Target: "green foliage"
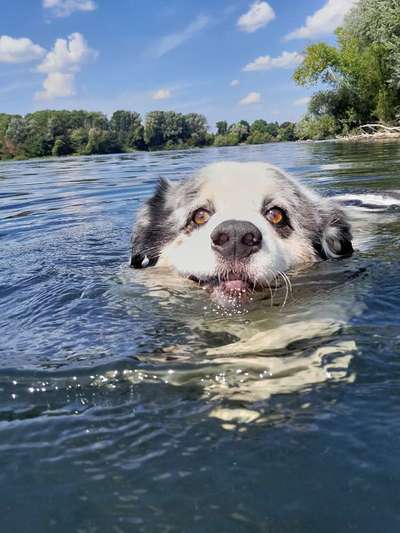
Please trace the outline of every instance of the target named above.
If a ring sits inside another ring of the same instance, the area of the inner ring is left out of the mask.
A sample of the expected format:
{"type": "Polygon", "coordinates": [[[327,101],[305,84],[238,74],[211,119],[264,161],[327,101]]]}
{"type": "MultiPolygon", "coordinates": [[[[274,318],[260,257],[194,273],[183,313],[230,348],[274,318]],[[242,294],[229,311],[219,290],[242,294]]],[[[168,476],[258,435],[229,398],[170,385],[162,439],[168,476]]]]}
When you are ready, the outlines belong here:
{"type": "Polygon", "coordinates": [[[252,132],[251,132],[247,139],[247,143],[250,144],[262,144],[274,141],[275,140],[268,132],[264,132],[256,130],[252,132]]]}
{"type": "Polygon", "coordinates": [[[240,143],[245,142],[250,133],[250,126],[248,122],[244,120],[240,120],[240,121],[228,127],[228,134],[232,134],[236,136],[237,136],[239,144],[240,143]]]}
{"type": "Polygon", "coordinates": [[[127,152],[138,150],[167,150],[209,146],[233,146],[243,143],[258,144],[276,141],[295,141],[294,123],[286,122],[280,125],[276,122],[268,122],[262,119],[255,120],[251,125],[243,119],[229,126],[226,121],[217,122],[217,134],[209,133],[206,118],[198,113],[183,114],[172,111],[152,111],[146,115],[144,125],[139,113],[122,110],[115,111],[109,120],[103,113],[78,110],[70,111],[42,110],[25,116],[0,114],[0,159],[16,158],[20,159],[47,156],[85,155],[127,152]]]}
{"type": "Polygon", "coordinates": [[[120,152],[121,148],[117,140],[112,131],[108,129],[102,129],[93,127],[89,129],[88,137],[88,141],[83,153],[88,155],[95,154],[103,154],[120,152]]]}
{"type": "Polygon", "coordinates": [[[266,133],[268,133],[268,123],[263,119],[258,119],[253,122],[249,131],[253,134],[257,132],[266,133]]]}
{"type": "Polygon", "coordinates": [[[191,113],[183,116],[183,142],[188,146],[203,146],[209,144],[208,127],[206,118],[202,115],[197,113],[191,113]]]}
{"type": "Polygon", "coordinates": [[[137,150],[144,149],[145,145],[144,140],[144,129],[141,122],[141,118],[139,113],[121,110],[113,112],[110,122],[110,127],[120,148],[124,151],[137,150]]]}
{"type": "MultiPolygon", "coordinates": [[[[304,60],[294,73],[294,80],[300,85],[328,84],[332,88],[328,91],[319,91],[312,98],[309,107],[310,116],[304,119],[297,129],[302,135],[309,130],[311,139],[320,134],[319,129],[320,121],[310,120],[328,117],[335,120],[337,130],[345,134],[361,124],[376,120],[391,123],[396,121],[400,114],[400,6],[398,0],[359,0],[348,14],[342,27],[336,30],[338,46],[333,47],[323,43],[316,43],[306,48],[304,60]]],[[[320,129],[329,132],[328,119],[324,118],[324,127],[320,129]]]]}
{"type": "Polygon", "coordinates": [[[226,121],[219,121],[216,123],[217,133],[219,135],[224,135],[226,134],[228,129],[228,125],[226,121]]]}
{"type": "Polygon", "coordinates": [[[57,138],[52,149],[52,155],[55,156],[60,156],[69,154],[70,152],[69,148],[67,144],[61,137],[57,138]]]}
{"type": "Polygon", "coordinates": [[[229,132],[228,134],[222,135],[217,134],[215,137],[214,141],[214,145],[217,146],[234,146],[239,144],[239,136],[237,133],[233,132],[229,132]]]}
{"type": "Polygon", "coordinates": [[[295,141],[297,138],[295,131],[296,124],[292,122],[288,121],[281,124],[280,125],[278,134],[277,139],[279,141],[295,141]]]}
{"type": "Polygon", "coordinates": [[[144,127],[144,140],[147,146],[158,148],[162,146],[165,142],[164,127],[164,111],[153,111],[147,114],[144,127]]]}
{"type": "Polygon", "coordinates": [[[263,119],[257,119],[251,125],[246,121],[242,120],[234,124],[230,125],[227,129],[227,133],[223,134],[218,132],[226,129],[220,124],[225,121],[217,122],[217,133],[214,139],[214,146],[233,146],[245,142],[248,144],[262,144],[271,142],[286,141],[292,141],[296,140],[295,127],[295,123],[289,122],[285,122],[281,124],[277,122],[268,122],[263,119]]]}
{"type": "Polygon", "coordinates": [[[88,131],[83,127],[79,127],[76,129],[72,130],[69,136],[70,146],[71,144],[72,153],[81,154],[85,153],[85,151],[88,141],[88,131]]]}
{"type": "Polygon", "coordinates": [[[172,111],[154,111],[147,114],[144,129],[144,140],[150,149],[160,149],[164,148],[168,149],[177,148],[181,148],[206,145],[210,143],[206,118],[202,115],[197,113],[192,113],[185,115],[172,111]]]}
{"type": "Polygon", "coordinates": [[[48,156],[58,156],[74,154],[94,154],[127,152],[135,150],[168,149],[210,145],[215,138],[208,132],[207,121],[203,115],[196,113],[183,114],[170,111],[155,111],[148,114],[144,126],[139,113],[122,110],[115,111],[109,120],[104,113],[80,111],[68,111],[42,110],[25,116],[0,114],[0,159],[48,156]]]}
{"type": "Polygon", "coordinates": [[[17,118],[19,116],[5,114],[1,113],[0,116],[0,159],[7,159],[13,156],[12,150],[10,142],[6,137],[6,133],[9,125],[12,119],[17,118]]]}
{"type": "Polygon", "coordinates": [[[374,114],[380,121],[385,122],[392,122],[396,117],[396,113],[399,109],[400,103],[400,98],[396,98],[396,96],[392,90],[388,88],[381,88],[376,96],[376,105],[374,114]]]}
{"type": "Polygon", "coordinates": [[[9,155],[9,157],[14,157],[18,156],[18,147],[26,140],[27,134],[24,121],[22,117],[14,116],[16,117],[11,117],[7,124],[4,135],[2,145],[2,151],[4,155],[9,155]]]}
{"type": "Polygon", "coordinates": [[[298,122],[295,129],[295,134],[298,139],[303,140],[309,139],[314,140],[320,140],[334,137],[337,132],[337,125],[334,117],[327,115],[322,115],[318,117],[313,117],[308,115],[298,122]]]}
{"type": "Polygon", "coordinates": [[[340,71],[340,57],[339,52],[336,48],[325,43],[317,43],[311,45],[306,48],[304,60],[296,70],[293,77],[296,83],[300,85],[313,85],[319,83],[327,83],[336,84],[337,76],[340,71]]]}
{"type": "Polygon", "coordinates": [[[385,54],[386,67],[388,70],[388,83],[397,90],[400,86],[400,6],[398,0],[362,0],[357,4],[346,18],[344,25],[348,32],[356,37],[360,42],[362,46],[367,46],[378,43],[383,47],[385,54]]]}

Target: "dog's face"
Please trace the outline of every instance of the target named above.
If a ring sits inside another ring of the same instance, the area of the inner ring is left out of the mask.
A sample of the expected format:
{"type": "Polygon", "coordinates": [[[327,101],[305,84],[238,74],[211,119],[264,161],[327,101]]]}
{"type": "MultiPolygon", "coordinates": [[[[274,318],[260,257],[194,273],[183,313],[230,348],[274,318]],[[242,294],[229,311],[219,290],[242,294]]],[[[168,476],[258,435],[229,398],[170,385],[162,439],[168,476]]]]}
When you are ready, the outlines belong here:
{"type": "Polygon", "coordinates": [[[155,194],[139,212],[133,234],[131,265],[135,268],[143,268],[156,265],[171,267],[182,276],[192,280],[220,293],[237,296],[267,287],[280,275],[291,269],[322,259],[341,257],[352,253],[350,226],[344,213],[335,203],[306,189],[275,167],[262,163],[241,163],[228,162],[213,164],[202,169],[192,179],[174,184],[161,180],[155,194]]]}

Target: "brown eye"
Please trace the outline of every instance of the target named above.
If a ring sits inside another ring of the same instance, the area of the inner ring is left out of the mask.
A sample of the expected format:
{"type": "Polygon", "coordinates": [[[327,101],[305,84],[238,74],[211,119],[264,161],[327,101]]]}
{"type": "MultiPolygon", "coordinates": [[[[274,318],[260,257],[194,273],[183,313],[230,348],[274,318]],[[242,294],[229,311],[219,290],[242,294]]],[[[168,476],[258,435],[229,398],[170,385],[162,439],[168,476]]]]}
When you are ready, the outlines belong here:
{"type": "Polygon", "coordinates": [[[204,225],[210,218],[210,214],[207,210],[203,209],[198,209],[198,210],[194,212],[192,219],[197,225],[204,225]]]}
{"type": "Polygon", "coordinates": [[[281,209],[277,207],[273,207],[266,212],[266,217],[269,222],[274,225],[278,225],[283,223],[284,222],[285,222],[286,217],[284,213],[281,209]]]}

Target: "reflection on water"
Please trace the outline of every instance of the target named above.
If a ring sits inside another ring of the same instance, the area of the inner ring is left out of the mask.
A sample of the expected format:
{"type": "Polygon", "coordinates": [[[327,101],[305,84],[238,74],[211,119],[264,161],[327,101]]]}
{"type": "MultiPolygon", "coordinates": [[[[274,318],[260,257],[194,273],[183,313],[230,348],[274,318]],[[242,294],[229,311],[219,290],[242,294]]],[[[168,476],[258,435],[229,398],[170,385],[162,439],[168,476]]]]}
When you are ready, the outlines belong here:
{"type": "Polygon", "coordinates": [[[289,144],[2,163],[0,167],[0,400],[0,491],[4,532],[24,531],[28,522],[32,531],[237,531],[396,531],[399,526],[399,459],[394,452],[400,440],[398,417],[400,282],[399,252],[400,232],[400,144],[313,143],[289,144]],[[349,208],[353,221],[357,254],[348,260],[322,263],[291,275],[292,293],[277,285],[266,297],[235,308],[220,308],[204,291],[167,273],[151,271],[134,272],[127,265],[131,227],[135,210],[150,193],[159,174],[178,181],[208,162],[224,159],[263,160],[281,166],[324,195],[334,195],[349,208]]]}

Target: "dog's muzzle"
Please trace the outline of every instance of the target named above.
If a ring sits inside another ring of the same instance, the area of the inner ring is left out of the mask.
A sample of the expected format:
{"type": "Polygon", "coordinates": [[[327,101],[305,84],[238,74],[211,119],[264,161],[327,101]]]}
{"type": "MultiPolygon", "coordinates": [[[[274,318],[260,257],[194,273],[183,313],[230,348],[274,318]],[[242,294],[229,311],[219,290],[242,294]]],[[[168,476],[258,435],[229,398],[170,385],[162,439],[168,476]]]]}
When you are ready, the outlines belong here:
{"type": "Polygon", "coordinates": [[[211,233],[212,249],[225,259],[232,260],[243,259],[260,250],[262,239],[262,235],[259,229],[253,224],[247,221],[231,220],[227,220],[218,225],[211,233]]]}

